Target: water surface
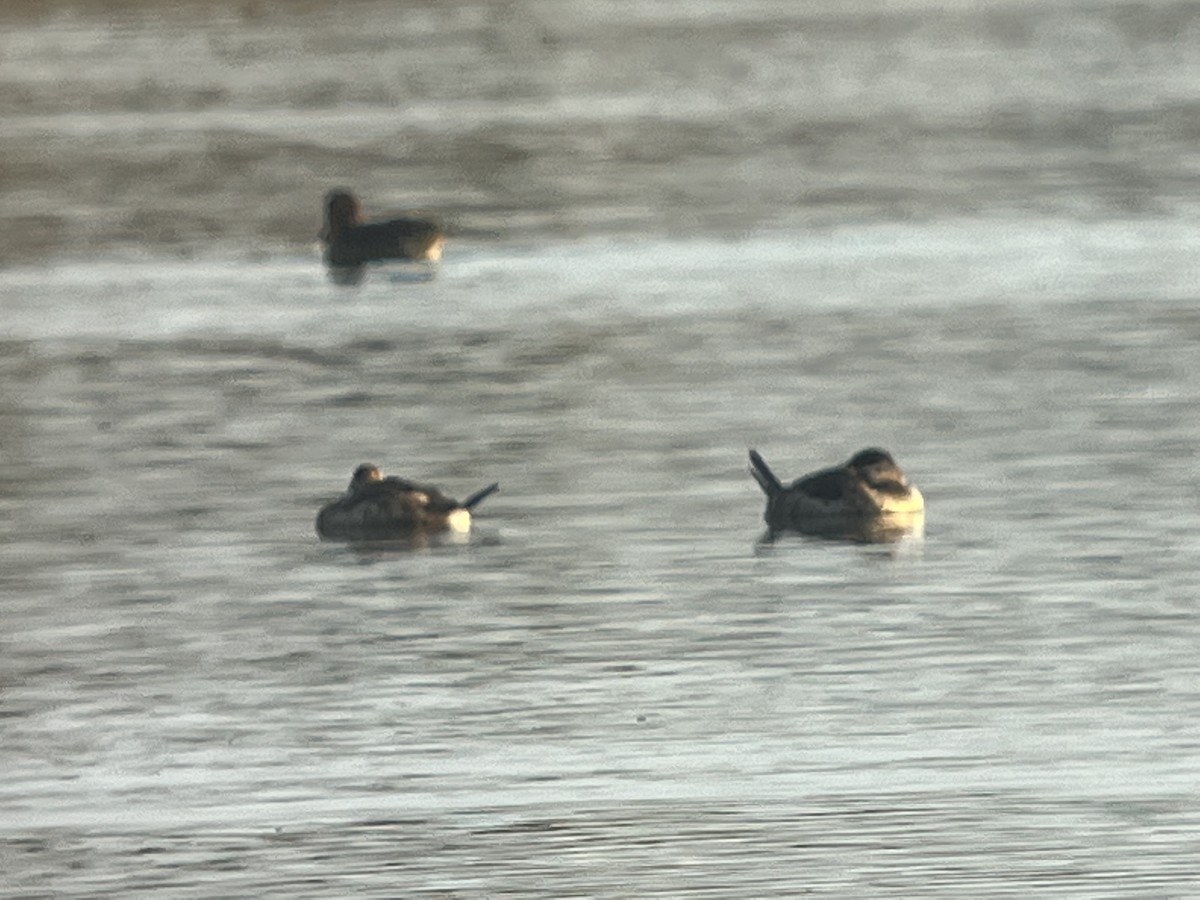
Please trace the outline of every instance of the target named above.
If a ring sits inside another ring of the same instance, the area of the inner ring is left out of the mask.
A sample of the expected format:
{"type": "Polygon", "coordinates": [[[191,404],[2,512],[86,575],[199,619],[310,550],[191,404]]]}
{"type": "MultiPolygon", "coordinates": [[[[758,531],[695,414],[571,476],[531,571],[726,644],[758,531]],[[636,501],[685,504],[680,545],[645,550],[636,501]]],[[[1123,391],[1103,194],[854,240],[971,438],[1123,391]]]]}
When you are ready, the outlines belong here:
{"type": "Polygon", "coordinates": [[[1200,366],[1193,204],[1196,6],[968,3],[947,11],[899,6],[406,4],[9,8],[0,46],[6,173],[0,187],[2,650],[0,657],[0,850],[7,896],[131,894],[341,896],[1185,896],[1195,893],[1200,687],[1195,668],[1200,366]],[[883,546],[761,537],[763,499],[745,466],[752,446],[789,480],[875,443],[890,448],[928,498],[926,539],[883,546]],[[463,495],[498,479],[467,543],[358,548],[316,541],[314,515],[364,460],[463,495]],[[455,235],[433,280],[381,268],[356,290],[330,285],[311,246],[322,190],[344,181],[386,210],[429,209],[449,218],[455,235]]]}

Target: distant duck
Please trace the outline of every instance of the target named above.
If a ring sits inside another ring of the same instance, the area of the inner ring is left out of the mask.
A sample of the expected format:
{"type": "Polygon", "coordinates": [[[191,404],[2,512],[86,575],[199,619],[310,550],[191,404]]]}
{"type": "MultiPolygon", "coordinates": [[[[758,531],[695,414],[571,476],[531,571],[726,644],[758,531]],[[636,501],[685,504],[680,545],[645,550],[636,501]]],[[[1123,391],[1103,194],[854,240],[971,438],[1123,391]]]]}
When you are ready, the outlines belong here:
{"type": "Polygon", "coordinates": [[[790,530],[802,533],[869,541],[891,540],[923,529],[924,499],[918,488],[911,483],[889,453],[877,448],[868,448],[858,452],[843,465],[825,469],[806,475],[785,487],[755,450],[750,450],[751,473],[767,496],[767,506],[764,517],[771,533],[790,530]]]}
{"type": "Polygon", "coordinates": [[[319,536],[325,539],[355,541],[388,540],[445,531],[464,533],[470,530],[472,509],[498,489],[498,484],[494,483],[470,496],[461,503],[444,495],[435,487],[420,485],[392,476],[385,478],[379,468],[372,464],[362,464],[355,469],[346,493],[322,508],[317,516],[316,529],[319,536]]]}
{"type": "Polygon", "coordinates": [[[335,189],[326,194],[324,226],[319,236],[325,245],[325,260],[331,268],[357,268],[372,262],[391,260],[437,261],[441,258],[446,235],[443,230],[432,222],[417,219],[405,218],[375,223],[364,223],[361,203],[353,193],[344,189],[335,189]]]}

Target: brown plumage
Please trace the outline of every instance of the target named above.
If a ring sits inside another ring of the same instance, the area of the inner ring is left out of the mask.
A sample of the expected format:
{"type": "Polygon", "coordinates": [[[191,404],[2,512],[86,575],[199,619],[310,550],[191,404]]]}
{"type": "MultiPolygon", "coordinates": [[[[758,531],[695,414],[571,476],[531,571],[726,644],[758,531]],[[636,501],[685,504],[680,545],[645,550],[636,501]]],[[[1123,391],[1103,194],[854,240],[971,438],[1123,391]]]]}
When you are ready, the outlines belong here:
{"type": "Polygon", "coordinates": [[[364,222],[361,203],[350,190],[338,189],[326,194],[324,226],[320,236],[325,245],[325,260],[329,266],[341,268],[360,267],[368,263],[392,259],[426,261],[436,261],[441,258],[445,237],[444,231],[433,222],[408,218],[372,223],[364,222]]]}
{"type": "Polygon", "coordinates": [[[894,534],[897,526],[915,525],[924,508],[923,496],[886,451],[869,447],[858,452],[844,464],[810,473],[784,486],[754,449],[750,451],[751,473],[768,498],[764,518],[771,532],[791,530],[803,533],[870,540],[887,538],[873,536],[894,534]]]}
{"type": "Polygon", "coordinates": [[[461,503],[444,495],[435,487],[417,484],[394,476],[385,478],[379,468],[371,464],[362,464],[354,470],[347,493],[323,507],[317,516],[316,531],[321,538],[335,540],[385,540],[444,531],[467,532],[470,528],[472,509],[498,489],[498,484],[493,484],[477,492],[461,503]]]}

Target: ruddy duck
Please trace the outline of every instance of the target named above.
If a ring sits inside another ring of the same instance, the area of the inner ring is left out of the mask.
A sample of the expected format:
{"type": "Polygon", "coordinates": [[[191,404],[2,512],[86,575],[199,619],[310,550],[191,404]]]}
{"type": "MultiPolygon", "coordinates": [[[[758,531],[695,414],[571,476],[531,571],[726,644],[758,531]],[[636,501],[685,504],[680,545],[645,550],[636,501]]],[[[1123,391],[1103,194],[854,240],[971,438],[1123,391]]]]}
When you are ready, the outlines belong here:
{"type": "Polygon", "coordinates": [[[496,482],[473,494],[461,503],[444,495],[435,487],[420,485],[393,476],[385,477],[377,466],[363,463],[355,469],[345,495],[321,508],[316,520],[317,534],[324,539],[357,541],[394,539],[442,531],[465,532],[470,530],[472,509],[499,488],[496,482]]]}
{"type": "Polygon", "coordinates": [[[892,540],[923,527],[924,498],[916,486],[911,484],[889,453],[876,447],[860,450],[844,464],[808,474],[785,487],[755,450],[750,450],[751,473],[767,496],[767,506],[764,517],[771,533],[788,530],[810,534],[866,540],[892,540]]]}
{"type": "Polygon", "coordinates": [[[443,230],[432,222],[407,218],[375,223],[364,223],[361,203],[353,193],[343,188],[329,191],[325,199],[325,221],[320,236],[325,245],[325,260],[331,268],[354,269],[371,262],[393,259],[424,261],[438,261],[441,257],[446,235],[443,230]]]}

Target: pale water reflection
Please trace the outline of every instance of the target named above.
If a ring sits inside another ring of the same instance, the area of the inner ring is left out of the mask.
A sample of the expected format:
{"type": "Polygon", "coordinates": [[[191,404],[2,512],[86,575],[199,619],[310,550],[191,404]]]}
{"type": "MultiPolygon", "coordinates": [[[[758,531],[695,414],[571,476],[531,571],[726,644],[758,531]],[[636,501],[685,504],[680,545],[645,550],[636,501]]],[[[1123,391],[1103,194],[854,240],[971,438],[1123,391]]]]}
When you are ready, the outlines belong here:
{"type": "MultiPolygon", "coordinates": [[[[602,303],[526,322],[485,297],[475,326],[389,324],[379,303],[467,311],[481,288],[452,274],[424,286],[374,280],[349,302],[316,271],[283,265],[265,290],[259,272],[231,267],[191,281],[175,298],[223,296],[230,283],[252,321],[292,288],[301,302],[276,314],[278,337],[196,324],[170,336],[43,336],[4,344],[6,497],[5,809],[14,884],[82,893],[156,884],[186,895],[283,889],[316,896],[357,886],[381,894],[641,894],[976,894],[1061,890],[1063,894],[1189,892],[1198,687],[1192,663],[1197,509],[1193,484],[1196,310],[1171,299],[909,306],[901,317],[856,304],[783,315],[778,302],[738,300],[749,274],[706,310],[632,312],[602,303]],[[832,459],[871,441],[892,446],[928,498],[926,540],[873,546],[796,537],[762,546],[762,495],[744,463],[748,445],[796,448],[787,456],[832,459]],[[502,481],[467,541],[410,548],[319,544],[314,513],[361,458],[447,485],[502,481]]],[[[39,296],[60,311],[94,298],[50,273],[39,296]]],[[[161,264],[152,280],[183,283],[161,264]]]]}
{"type": "Polygon", "coordinates": [[[0,38],[3,132],[0,394],[0,895],[533,896],[1189,896],[1200,892],[1195,867],[1200,720],[1196,559],[1200,550],[1198,305],[1192,107],[1199,10],[1185,4],[974,4],[952,11],[900,5],[646,4],[221,4],[163,9],[131,1],[58,11],[8,6],[0,38]],[[763,499],[746,466],[748,447],[771,448],[771,460],[837,460],[872,444],[889,448],[927,498],[925,538],[882,545],[793,537],[763,544],[763,499]],[[417,546],[321,544],[313,518],[363,459],[434,485],[503,484],[463,539],[417,546]],[[444,211],[456,226],[434,278],[374,268],[355,289],[330,284],[313,246],[322,192],[352,182],[381,212],[444,211]]]}

